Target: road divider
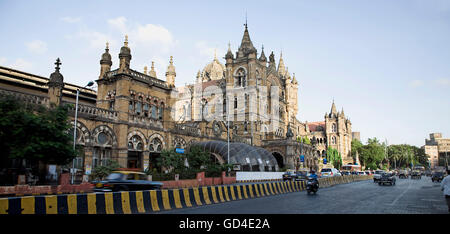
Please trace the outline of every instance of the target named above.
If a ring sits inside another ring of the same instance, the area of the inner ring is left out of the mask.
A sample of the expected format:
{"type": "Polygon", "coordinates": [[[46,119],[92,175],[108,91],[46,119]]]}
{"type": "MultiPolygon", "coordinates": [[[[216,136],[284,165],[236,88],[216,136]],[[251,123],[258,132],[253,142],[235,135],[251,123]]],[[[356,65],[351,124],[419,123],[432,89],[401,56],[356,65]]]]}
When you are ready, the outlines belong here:
{"type": "MultiPolygon", "coordinates": [[[[291,181],[281,182],[274,182],[240,185],[228,185],[173,189],[142,191],[112,192],[100,193],[76,194],[49,195],[2,198],[0,200],[0,214],[130,214],[153,213],[160,211],[227,202],[232,201],[262,197],[302,191],[306,189],[306,185],[305,181],[291,181]]],[[[349,176],[341,176],[325,178],[319,178],[319,187],[324,188],[339,184],[372,179],[372,176],[360,176],[353,175],[349,176]]]]}

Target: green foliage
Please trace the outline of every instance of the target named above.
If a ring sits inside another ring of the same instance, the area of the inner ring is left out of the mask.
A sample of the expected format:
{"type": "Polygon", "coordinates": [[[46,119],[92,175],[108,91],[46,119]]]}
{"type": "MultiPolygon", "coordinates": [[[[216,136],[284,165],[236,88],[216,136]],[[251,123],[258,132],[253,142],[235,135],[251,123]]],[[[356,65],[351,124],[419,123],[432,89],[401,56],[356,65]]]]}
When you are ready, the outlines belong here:
{"type": "Polygon", "coordinates": [[[327,158],[328,163],[332,164],[335,168],[340,169],[340,168],[342,165],[342,158],[340,153],[335,149],[331,147],[328,147],[327,154],[326,158],[327,158]]]}
{"type": "Polygon", "coordinates": [[[361,164],[367,167],[369,165],[373,166],[373,164],[378,165],[380,165],[383,160],[385,156],[385,152],[384,145],[383,145],[379,142],[377,138],[369,138],[367,144],[362,146],[361,149],[359,156],[361,164]]]}
{"type": "Polygon", "coordinates": [[[354,160],[356,161],[356,153],[357,151],[359,156],[360,155],[362,150],[363,145],[359,140],[355,139],[353,139],[351,143],[351,154],[354,160]]]}
{"type": "Polygon", "coordinates": [[[91,178],[94,180],[102,180],[109,175],[112,171],[117,170],[120,166],[118,163],[118,162],[112,160],[108,160],[105,166],[100,165],[95,167],[92,171],[91,178]]]}
{"type": "Polygon", "coordinates": [[[397,167],[404,168],[410,167],[411,163],[414,165],[418,165],[419,164],[428,167],[429,165],[428,161],[428,157],[426,156],[423,148],[419,148],[415,146],[404,144],[398,145],[392,145],[388,146],[388,158],[391,165],[396,165],[397,167]]]}
{"type": "Polygon", "coordinates": [[[209,152],[207,152],[201,149],[202,148],[198,146],[194,146],[189,149],[189,151],[186,155],[188,161],[189,167],[192,170],[201,171],[202,167],[206,167],[210,162],[211,161],[209,152]]]}
{"type": "Polygon", "coordinates": [[[73,133],[69,131],[71,127],[68,121],[68,106],[61,106],[50,108],[49,109],[41,105],[26,104],[12,97],[5,96],[0,98],[0,146],[3,152],[2,155],[12,158],[29,160],[34,162],[38,161],[55,164],[62,165],[69,163],[76,155],[76,151],[73,150],[73,133]]]}
{"type": "Polygon", "coordinates": [[[174,149],[166,149],[161,152],[161,156],[157,159],[157,167],[162,168],[168,169],[171,172],[178,174],[185,170],[185,166],[184,164],[185,160],[185,156],[182,154],[176,153],[174,149]]]}
{"type": "Polygon", "coordinates": [[[352,155],[355,159],[356,152],[357,150],[359,155],[360,161],[363,166],[368,169],[375,169],[379,168],[384,169],[388,169],[387,165],[388,161],[391,169],[395,167],[404,169],[410,167],[411,163],[414,165],[423,165],[428,168],[428,159],[425,154],[424,149],[411,145],[404,144],[396,145],[390,145],[386,147],[387,154],[386,156],[385,149],[385,144],[379,142],[378,138],[369,138],[368,143],[364,145],[356,139],[352,140],[352,155]]]}

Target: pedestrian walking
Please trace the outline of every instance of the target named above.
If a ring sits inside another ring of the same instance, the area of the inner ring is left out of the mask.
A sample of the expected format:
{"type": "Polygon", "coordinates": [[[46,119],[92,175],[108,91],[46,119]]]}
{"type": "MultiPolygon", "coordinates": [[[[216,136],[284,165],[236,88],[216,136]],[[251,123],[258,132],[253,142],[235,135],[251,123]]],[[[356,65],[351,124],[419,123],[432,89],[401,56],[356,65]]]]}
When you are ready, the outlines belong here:
{"type": "Polygon", "coordinates": [[[447,176],[442,180],[441,185],[441,190],[444,191],[444,197],[445,195],[446,202],[448,206],[448,211],[450,214],[450,168],[447,168],[447,176]]]}

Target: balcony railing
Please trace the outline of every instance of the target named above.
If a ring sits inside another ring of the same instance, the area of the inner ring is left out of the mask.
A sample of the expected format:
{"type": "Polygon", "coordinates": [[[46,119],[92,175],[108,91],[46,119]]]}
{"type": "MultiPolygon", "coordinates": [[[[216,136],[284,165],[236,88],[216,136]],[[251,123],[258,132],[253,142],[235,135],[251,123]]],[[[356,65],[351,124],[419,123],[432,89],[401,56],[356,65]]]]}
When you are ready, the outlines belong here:
{"type": "Polygon", "coordinates": [[[163,128],[163,124],[161,120],[156,119],[144,116],[138,115],[134,115],[130,114],[129,117],[129,121],[133,123],[141,124],[149,126],[151,126],[159,128],[163,128]]]}
{"type": "MultiPolygon", "coordinates": [[[[88,117],[101,118],[113,120],[117,120],[118,118],[118,112],[100,108],[93,106],[86,105],[82,104],[78,104],[78,115],[83,114],[87,115],[88,117]]],[[[69,104],[72,106],[69,108],[69,112],[75,112],[75,103],[65,102],[62,104],[69,104]]]]}
{"type": "Polygon", "coordinates": [[[0,88],[0,96],[11,96],[26,103],[42,105],[49,105],[49,98],[47,97],[29,94],[25,94],[23,93],[5,90],[1,90],[0,88]]]}

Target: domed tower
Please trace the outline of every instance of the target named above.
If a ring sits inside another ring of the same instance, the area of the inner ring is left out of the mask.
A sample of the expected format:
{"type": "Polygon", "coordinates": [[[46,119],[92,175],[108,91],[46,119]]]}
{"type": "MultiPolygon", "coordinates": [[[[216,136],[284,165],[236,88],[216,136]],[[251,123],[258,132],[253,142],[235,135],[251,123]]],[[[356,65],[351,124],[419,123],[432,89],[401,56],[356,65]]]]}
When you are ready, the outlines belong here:
{"type": "Polygon", "coordinates": [[[104,53],[102,54],[100,62],[101,68],[100,72],[99,79],[102,79],[106,73],[110,71],[111,70],[112,62],[111,56],[109,52],[109,44],[107,41],[106,46],[106,48],[104,53]]]}
{"type": "Polygon", "coordinates": [[[126,34],[125,39],[124,46],[122,46],[120,51],[119,58],[120,63],[119,66],[119,73],[125,73],[129,71],[130,66],[130,62],[132,58],[130,49],[128,46],[128,37],[126,34]]]}
{"type": "Polygon", "coordinates": [[[205,66],[202,72],[202,81],[205,82],[213,80],[218,80],[223,79],[226,71],[226,69],[224,65],[220,63],[215,54],[214,59],[212,62],[205,66]]]}
{"type": "Polygon", "coordinates": [[[56,106],[60,105],[62,98],[62,93],[64,85],[63,79],[63,75],[59,72],[60,68],[59,66],[63,63],[61,63],[59,58],[56,59],[55,66],[56,64],[55,71],[50,76],[49,82],[47,83],[48,87],[48,94],[50,101],[50,103],[56,105],[56,106]]]}

